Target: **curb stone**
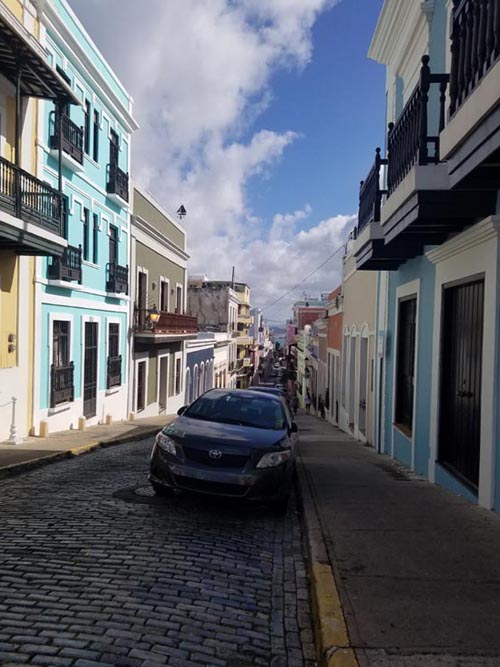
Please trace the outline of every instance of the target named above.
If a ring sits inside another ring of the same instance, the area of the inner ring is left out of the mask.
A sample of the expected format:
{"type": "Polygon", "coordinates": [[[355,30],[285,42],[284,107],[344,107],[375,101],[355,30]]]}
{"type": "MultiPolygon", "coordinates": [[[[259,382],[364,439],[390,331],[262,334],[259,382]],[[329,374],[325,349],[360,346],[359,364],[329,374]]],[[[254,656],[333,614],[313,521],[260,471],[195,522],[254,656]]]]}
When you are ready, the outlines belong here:
{"type": "Polygon", "coordinates": [[[332,568],[330,564],[318,515],[307,474],[300,455],[297,459],[297,484],[303,510],[311,594],[313,626],[319,667],[359,667],[355,652],[351,646],[345,619],[332,568]]]}
{"type": "Polygon", "coordinates": [[[138,432],[126,434],[115,438],[96,440],[81,446],[26,461],[5,466],[0,468],[0,480],[18,475],[33,469],[63,460],[68,459],[87,454],[99,449],[126,443],[134,440],[146,438],[156,434],[161,428],[156,426],[154,427],[146,427],[142,430],[138,432]]]}

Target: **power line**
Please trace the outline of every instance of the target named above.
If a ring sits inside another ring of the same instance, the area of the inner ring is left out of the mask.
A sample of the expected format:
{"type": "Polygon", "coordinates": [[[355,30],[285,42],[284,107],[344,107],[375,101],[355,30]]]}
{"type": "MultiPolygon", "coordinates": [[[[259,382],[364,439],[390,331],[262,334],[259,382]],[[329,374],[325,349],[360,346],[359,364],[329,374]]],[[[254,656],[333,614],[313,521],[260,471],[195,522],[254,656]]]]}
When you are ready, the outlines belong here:
{"type": "Polygon", "coordinates": [[[263,311],[274,305],[300,287],[316,273],[326,264],[342,250],[343,250],[346,244],[342,244],[327,258],[316,268],[310,273],[300,282],[277,299],[263,307],[260,311],[263,311]]]}

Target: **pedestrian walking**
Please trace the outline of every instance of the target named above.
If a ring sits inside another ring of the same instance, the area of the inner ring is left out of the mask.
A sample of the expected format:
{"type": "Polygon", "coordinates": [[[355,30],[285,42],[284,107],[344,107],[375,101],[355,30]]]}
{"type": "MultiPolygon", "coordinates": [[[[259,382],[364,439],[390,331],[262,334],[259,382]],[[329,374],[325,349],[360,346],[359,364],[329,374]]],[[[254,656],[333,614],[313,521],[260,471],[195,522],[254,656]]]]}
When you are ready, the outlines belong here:
{"type": "Polygon", "coordinates": [[[320,416],[323,420],[325,417],[325,407],[322,396],[320,395],[318,399],[318,410],[320,414],[320,416]]]}
{"type": "Polygon", "coordinates": [[[308,391],[305,398],[305,405],[306,411],[309,415],[310,412],[311,404],[312,403],[310,394],[308,391]]]}
{"type": "Polygon", "coordinates": [[[297,415],[298,408],[299,404],[297,395],[295,393],[292,397],[291,401],[291,405],[294,415],[297,415]]]}

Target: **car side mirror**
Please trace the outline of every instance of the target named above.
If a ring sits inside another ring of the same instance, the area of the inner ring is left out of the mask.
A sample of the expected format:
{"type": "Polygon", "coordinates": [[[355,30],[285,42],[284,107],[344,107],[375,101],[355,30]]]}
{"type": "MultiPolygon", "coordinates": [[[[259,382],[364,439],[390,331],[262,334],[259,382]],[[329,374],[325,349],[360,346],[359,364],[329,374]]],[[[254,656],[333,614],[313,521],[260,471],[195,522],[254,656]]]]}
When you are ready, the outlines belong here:
{"type": "Polygon", "coordinates": [[[294,422],[292,422],[291,427],[291,433],[296,433],[298,432],[298,428],[296,423],[294,422]]]}
{"type": "Polygon", "coordinates": [[[187,410],[188,406],[187,405],[180,407],[177,411],[177,415],[181,415],[187,410]]]}

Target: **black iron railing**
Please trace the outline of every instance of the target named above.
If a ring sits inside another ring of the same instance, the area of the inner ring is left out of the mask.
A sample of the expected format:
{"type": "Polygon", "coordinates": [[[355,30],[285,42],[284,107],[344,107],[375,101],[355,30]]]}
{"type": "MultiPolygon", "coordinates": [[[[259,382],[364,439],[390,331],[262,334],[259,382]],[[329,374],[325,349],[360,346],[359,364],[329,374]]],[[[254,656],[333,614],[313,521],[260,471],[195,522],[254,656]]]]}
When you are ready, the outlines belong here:
{"type": "MultiPolygon", "coordinates": [[[[62,150],[73,158],[77,163],[83,164],[83,159],[84,153],[83,149],[84,137],[84,129],[76,125],[66,114],[62,114],[61,118],[62,132],[62,150]]],[[[49,144],[52,149],[59,149],[59,130],[56,113],[51,111],[51,117],[50,122],[52,131],[49,140],[49,144]]]]}
{"type": "Polygon", "coordinates": [[[52,257],[51,262],[48,267],[48,278],[54,280],[76,281],[82,283],[82,251],[81,246],[77,247],[68,246],[64,249],[62,257],[52,257]]]}
{"type": "Polygon", "coordinates": [[[374,163],[365,180],[361,182],[360,186],[358,224],[357,230],[358,235],[370,222],[380,222],[380,212],[382,195],[387,194],[386,190],[380,188],[381,166],[387,165],[388,160],[380,157],[381,148],[377,148],[374,163]]]}
{"type": "Polygon", "coordinates": [[[107,277],[106,284],[106,292],[123,293],[128,294],[128,277],[129,271],[128,266],[123,267],[115,263],[108,263],[106,266],[106,273],[107,277]]]}
{"type": "Polygon", "coordinates": [[[151,311],[146,309],[140,309],[136,308],[134,312],[134,327],[137,332],[150,332],[158,334],[196,334],[198,330],[198,324],[197,317],[189,315],[172,313],[162,311],[158,313],[159,317],[157,322],[153,323],[150,316],[151,311]]]}
{"type": "Polygon", "coordinates": [[[415,165],[425,165],[439,162],[439,133],[444,129],[445,119],[445,96],[449,76],[445,74],[431,74],[429,66],[429,56],[423,56],[419,83],[406,104],[397,122],[389,124],[387,156],[388,160],[387,185],[389,197],[396,188],[415,165]],[[439,129],[437,134],[433,136],[429,134],[428,110],[429,92],[431,84],[439,84],[440,97],[439,102],[439,129]],[[429,151],[429,146],[433,146],[432,155],[429,151]]]}
{"type": "Polygon", "coordinates": [[[62,237],[62,222],[61,217],[62,197],[60,193],[47,184],[42,182],[4,158],[0,157],[0,208],[16,217],[39,226],[62,237]]]}
{"type": "Polygon", "coordinates": [[[72,362],[66,366],[59,366],[51,365],[50,405],[50,407],[54,407],[62,403],[73,402],[74,398],[74,363],[72,362]]]}
{"type": "Polygon", "coordinates": [[[451,49],[452,53],[450,83],[450,115],[453,115],[482,79],[500,57],[500,0],[453,0],[451,31],[451,49]]]}
{"type": "Polygon", "coordinates": [[[115,164],[110,164],[109,167],[107,189],[108,194],[115,194],[125,201],[129,202],[129,175],[123,171],[115,164]]]}
{"type": "Polygon", "coordinates": [[[107,389],[117,386],[121,386],[122,383],[121,378],[122,360],[122,356],[121,355],[114,357],[107,357],[107,389]]]}

